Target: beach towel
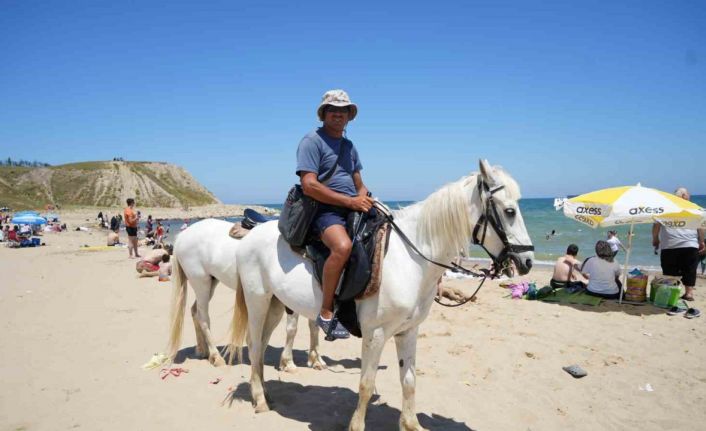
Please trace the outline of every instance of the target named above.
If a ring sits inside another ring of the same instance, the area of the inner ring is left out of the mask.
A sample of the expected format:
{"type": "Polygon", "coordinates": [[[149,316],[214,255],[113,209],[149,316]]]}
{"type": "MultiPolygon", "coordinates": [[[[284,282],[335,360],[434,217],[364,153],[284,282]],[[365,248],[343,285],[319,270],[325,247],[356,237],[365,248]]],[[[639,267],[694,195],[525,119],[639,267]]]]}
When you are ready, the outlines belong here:
{"type": "Polygon", "coordinates": [[[563,288],[554,289],[555,294],[551,294],[539,300],[546,302],[577,304],[595,306],[599,305],[602,301],[602,298],[590,295],[583,291],[571,293],[563,288]]]}

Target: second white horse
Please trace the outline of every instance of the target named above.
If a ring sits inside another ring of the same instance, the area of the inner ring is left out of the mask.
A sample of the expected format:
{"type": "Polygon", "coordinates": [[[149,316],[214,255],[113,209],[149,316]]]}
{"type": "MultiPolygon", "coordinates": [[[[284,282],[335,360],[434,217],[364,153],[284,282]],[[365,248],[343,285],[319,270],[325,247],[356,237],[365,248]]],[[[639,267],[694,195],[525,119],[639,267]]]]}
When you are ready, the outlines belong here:
{"type": "MultiPolygon", "coordinates": [[[[172,259],[172,278],[173,288],[171,306],[170,333],[167,350],[168,359],[174,361],[180,347],[187,296],[187,280],[194,291],[195,299],[191,309],[197,339],[196,354],[200,357],[208,357],[210,363],[216,366],[225,365],[225,360],[218,350],[210,330],[209,303],[219,282],[234,290],[238,279],[236,260],[236,251],[241,241],[229,237],[229,231],[233,223],[216,219],[205,219],[192,225],[179,234],[175,243],[172,259]]],[[[286,329],[287,340],[280,359],[280,368],[292,373],[297,368],[293,360],[293,343],[297,328],[298,314],[288,314],[286,329]]],[[[309,321],[310,337],[310,349],[308,355],[308,366],[318,369],[326,368],[326,364],[319,354],[318,328],[314,321],[309,321]]]]}

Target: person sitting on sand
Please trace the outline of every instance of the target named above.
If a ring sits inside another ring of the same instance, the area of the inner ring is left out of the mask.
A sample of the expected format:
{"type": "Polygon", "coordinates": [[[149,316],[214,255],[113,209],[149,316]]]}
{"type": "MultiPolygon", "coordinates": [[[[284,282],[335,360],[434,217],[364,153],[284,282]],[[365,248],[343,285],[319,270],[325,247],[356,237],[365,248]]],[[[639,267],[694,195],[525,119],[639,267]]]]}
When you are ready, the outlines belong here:
{"type": "Polygon", "coordinates": [[[586,286],[586,281],[582,275],[580,269],[581,265],[577,258],[579,247],[575,244],[570,244],[567,248],[565,255],[557,259],[555,263],[552,277],[550,281],[550,286],[555,289],[560,288],[567,288],[571,289],[578,288],[582,288],[586,286]]]}
{"type": "Polygon", "coordinates": [[[11,243],[19,243],[20,239],[18,233],[19,235],[19,229],[17,225],[16,224],[12,230],[8,230],[7,241],[11,243]]]}
{"type": "Polygon", "coordinates": [[[118,232],[109,231],[107,238],[107,245],[110,246],[115,246],[120,244],[119,236],[118,232]]]}
{"type": "Polygon", "coordinates": [[[162,260],[162,256],[172,254],[173,249],[171,245],[162,246],[159,243],[155,248],[143,256],[141,260],[137,262],[136,269],[140,277],[150,277],[158,275],[159,268],[159,264],[162,260]]]}
{"type": "Polygon", "coordinates": [[[114,215],[110,220],[110,230],[116,232],[119,230],[120,224],[120,220],[117,215],[114,215]]]}
{"type": "Polygon", "coordinates": [[[26,239],[30,237],[31,237],[32,233],[30,226],[26,224],[22,224],[19,229],[18,236],[21,239],[26,239]]]}
{"type": "Polygon", "coordinates": [[[588,280],[587,293],[593,296],[597,296],[608,299],[619,299],[622,288],[622,284],[619,279],[621,273],[620,266],[614,260],[613,252],[610,245],[607,241],[599,240],[595,245],[596,256],[592,256],[585,260],[580,271],[588,280]]]}
{"type": "Polygon", "coordinates": [[[148,237],[152,237],[153,235],[153,221],[151,213],[147,218],[146,222],[146,226],[145,230],[146,232],[145,236],[148,237]]]}
{"type": "Polygon", "coordinates": [[[162,257],[162,260],[159,266],[158,277],[159,275],[159,281],[169,281],[172,272],[172,268],[170,260],[170,255],[165,253],[162,257]]]}

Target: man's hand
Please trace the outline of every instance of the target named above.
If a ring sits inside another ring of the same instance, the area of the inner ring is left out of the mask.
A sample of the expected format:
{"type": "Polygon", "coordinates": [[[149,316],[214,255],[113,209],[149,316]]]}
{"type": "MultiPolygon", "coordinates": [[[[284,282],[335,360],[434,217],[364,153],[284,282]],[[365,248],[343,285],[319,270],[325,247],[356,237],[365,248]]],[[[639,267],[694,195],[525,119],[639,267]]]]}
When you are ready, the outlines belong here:
{"type": "Polygon", "coordinates": [[[652,243],[653,247],[658,248],[660,243],[659,239],[657,238],[653,238],[652,243]]]}
{"type": "Polygon", "coordinates": [[[359,195],[351,198],[349,204],[349,208],[355,211],[367,213],[372,207],[374,202],[374,199],[368,196],[363,196],[359,195]]]}

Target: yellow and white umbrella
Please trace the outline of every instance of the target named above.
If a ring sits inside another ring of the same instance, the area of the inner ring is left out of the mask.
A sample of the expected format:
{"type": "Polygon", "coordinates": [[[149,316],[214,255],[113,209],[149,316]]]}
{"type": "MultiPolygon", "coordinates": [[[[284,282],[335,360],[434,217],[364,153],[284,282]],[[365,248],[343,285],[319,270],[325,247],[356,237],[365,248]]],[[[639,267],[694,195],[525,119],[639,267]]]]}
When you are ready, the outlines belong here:
{"type": "Polygon", "coordinates": [[[602,227],[630,225],[630,229],[623,278],[624,286],[627,276],[627,268],[631,251],[633,228],[634,224],[641,224],[657,222],[666,227],[679,228],[706,228],[706,210],[691,202],[666,192],[651,188],[643,187],[639,184],[635,186],[627,186],[604,189],[577,196],[563,202],[563,212],[568,217],[594,228],[602,227]]]}
{"type": "Polygon", "coordinates": [[[565,215],[594,228],[658,222],[668,227],[689,228],[695,228],[706,227],[706,211],[694,203],[680,198],[672,194],[651,188],[643,187],[639,184],[635,186],[627,186],[604,189],[577,196],[563,202],[563,210],[565,215]]]}

